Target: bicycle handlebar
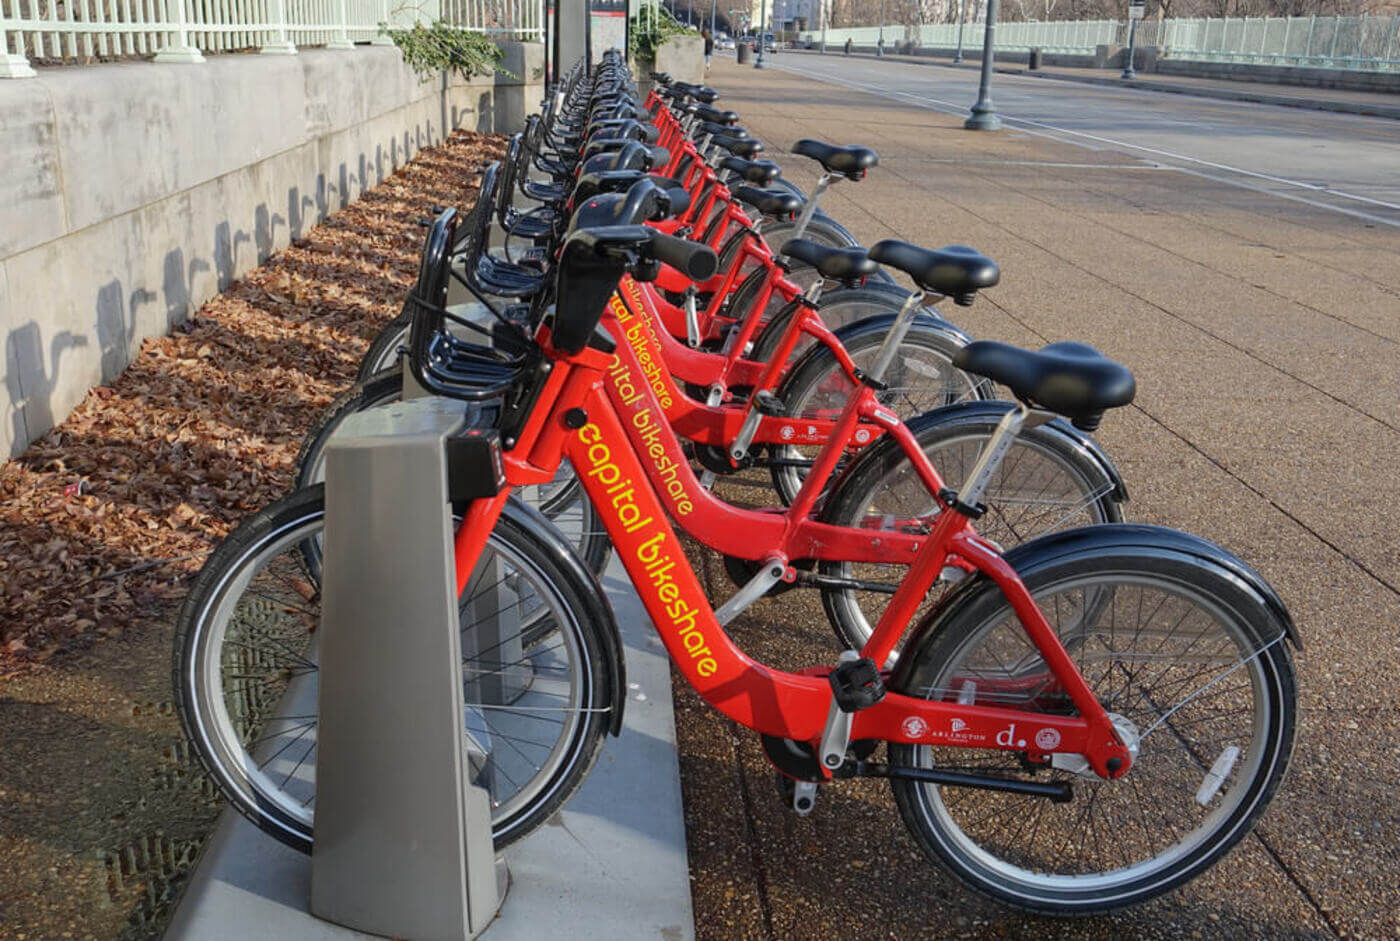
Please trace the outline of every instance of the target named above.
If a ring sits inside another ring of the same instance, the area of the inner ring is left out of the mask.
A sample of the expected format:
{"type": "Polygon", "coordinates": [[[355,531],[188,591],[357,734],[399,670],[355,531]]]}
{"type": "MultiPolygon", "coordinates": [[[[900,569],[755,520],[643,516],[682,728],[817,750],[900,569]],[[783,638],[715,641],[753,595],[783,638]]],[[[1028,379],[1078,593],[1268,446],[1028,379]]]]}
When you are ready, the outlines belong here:
{"type": "Polygon", "coordinates": [[[704,244],[661,233],[656,231],[651,240],[650,253],[653,258],[679,271],[689,279],[696,282],[705,281],[714,276],[718,268],[718,258],[714,251],[704,244]]]}

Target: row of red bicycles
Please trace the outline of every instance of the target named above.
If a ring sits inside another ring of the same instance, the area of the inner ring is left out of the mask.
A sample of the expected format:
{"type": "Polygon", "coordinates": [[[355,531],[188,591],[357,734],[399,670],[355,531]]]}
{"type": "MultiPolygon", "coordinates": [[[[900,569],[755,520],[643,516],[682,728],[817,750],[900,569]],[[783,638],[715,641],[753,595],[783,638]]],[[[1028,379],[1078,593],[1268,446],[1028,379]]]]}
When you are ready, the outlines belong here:
{"type": "Polygon", "coordinates": [[[499,847],[545,823],[583,782],[608,733],[620,732],[626,686],[619,629],[597,576],[615,553],[681,674],[713,708],[759,735],[793,813],[817,813],[821,788],[859,777],[888,778],[902,820],[927,856],[979,891],[1026,910],[1075,915],[1138,903],[1179,886],[1214,864],[1248,833],[1281,783],[1295,734],[1294,629],[1285,605],[1257,573],[1221,547],[1181,531],[1123,523],[1124,481],[1090,432],[1136,393],[1132,372],[1082,343],[1057,342],[1035,351],[971,337],[943,316],[999,282],[999,266],[976,250],[885,240],[865,249],[819,206],[830,185],[856,186],[879,162],[869,148],[800,140],[792,150],[821,169],[810,195],[789,183],[712,89],[658,77],[642,99],[624,62],[611,52],[591,70],[575,67],[498,162],[482,167],[474,209],[444,208],[428,225],[417,284],[364,359],[360,378],[306,438],[297,490],[239,526],[207,561],[181,611],[173,670],[188,738],[230,803],[273,837],[307,852],[314,844],[317,644],[326,445],[347,415],[423,393],[459,401],[478,444],[499,454],[504,480],[476,474],[452,492],[466,731],[473,741],[499,847]],[[790,591],[817,591],[837,644],[830,661],[787,672],[759,662],[740,649],[724,627],[759,600],[790,591]],[[680,537],[721,556],[734,590],[707,597],[680,537]],[[767,500],[734,502],[727,479],[773,488],[767,500]]]}

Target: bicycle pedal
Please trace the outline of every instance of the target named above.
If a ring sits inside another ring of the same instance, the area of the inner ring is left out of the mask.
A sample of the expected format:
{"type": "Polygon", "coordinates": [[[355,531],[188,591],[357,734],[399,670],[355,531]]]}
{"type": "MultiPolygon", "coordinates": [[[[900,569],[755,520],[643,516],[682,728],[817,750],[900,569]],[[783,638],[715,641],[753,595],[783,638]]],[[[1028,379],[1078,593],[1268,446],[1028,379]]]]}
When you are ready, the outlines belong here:
{"type": "Polygon", "coordinates": [[[774,417],[783,417],[787,414],[786,406],[780,398],[768,390],[759,390],[753,397],[752,402],[755,409],[765,416],[774,417]]]}
{"type": "Polygon", "coordinates": [[[806,816],[810,814],[815,805],[818,785],[814,782],[794,781],[792,804],[793,810],[800,816],[806,816]]]}
{"type": "Polygon", "coordinates": [[[827,676],[836,704],[843,712],[854,713],[875,705],[885,697],[886,689],[878,669],[872,659],[863,658],[841,661],[827,676]]]}

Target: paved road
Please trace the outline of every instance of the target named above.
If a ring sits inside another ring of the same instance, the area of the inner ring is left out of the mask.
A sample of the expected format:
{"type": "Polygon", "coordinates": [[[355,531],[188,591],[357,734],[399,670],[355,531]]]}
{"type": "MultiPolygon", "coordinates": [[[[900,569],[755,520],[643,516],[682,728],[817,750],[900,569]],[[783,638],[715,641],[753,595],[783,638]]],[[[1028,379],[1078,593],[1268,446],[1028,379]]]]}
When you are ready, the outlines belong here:
{"type": "MultiPolygon", "coordinates": [[[[1097,436],[1122,468],[1132,495],[1128,518],[1186,529],[1219,541],[1259,568],[1286,600],[1305,639],[1297,658],[1302,716],[1289,778],[1259,828],[1214,871],[1167,899],[1113,916],[1064,924],[1027,920],[970,896],[918,861],[879,788],[832,789],[811,817],[796,821],[777,805],[769,767],[752,741],[678,697],[691,858],[700,937],[938,937],[972,935],[1075,937],[1397,936],[1400,931],[1400,682],[1400,536],[1400,190],[1400,125],[1394,121],[1201,100],[998,75],[998,105],[1024,121],[998,134],[963,131],[963,107],[973,100],[973,74],[946,68],[782,54],[764,71],[719,61],[708,78],[794,181],[810,187],[813,165],[788,153],[795,138],[812,137],[869,144],[881,157],[866,181],[834,187],[823,204],[865,243],[892,236],[930,245],[973,244],[1002,263],[1003,281],[969,307],[944,310],[975,336],[1035,346],[1063,338],[1090,342],[1134,368],[1139,384],[1136,402],[1107,416],[1097,436]],[[1385,207],[1250,175],[1327,184],[1385,207]],[[1234,170],[1203,169],[1184,157],[1230,165],[1234,170]],[[1181,155],[1145,157],[1142,146],[1181,155]]],[[[757,605],[727,628],[746,650],[765,662],[794,669],[832,658],[819,603],[796,591],[757,605]]],[[[717,571],[711,590],[732,591],[717,571]]]]}
{"type": "MultiPolygon", "coordinates": [[[[1009,126],[1088,148],[1106,149],[1289,198],[1325,205],[1370,221],[1400,226],[1400,121],[1136,90],[1054,82],[1035,77],[995,74],[993,88],[995,106],[1009,126]]],[[[964,116],[977,95],[978,71],[804,53],[783,53],[769,59],[771,67],[820,79],[916,106],[964,116]]]]}

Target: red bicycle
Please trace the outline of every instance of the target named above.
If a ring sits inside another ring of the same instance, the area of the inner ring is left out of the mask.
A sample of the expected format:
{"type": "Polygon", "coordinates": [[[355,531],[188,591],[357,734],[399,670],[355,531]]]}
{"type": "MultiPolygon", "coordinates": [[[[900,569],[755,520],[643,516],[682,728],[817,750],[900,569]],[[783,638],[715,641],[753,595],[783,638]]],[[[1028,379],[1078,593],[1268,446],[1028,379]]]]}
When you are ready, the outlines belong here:
{"type": "MultiPolygon", "coordinates": [[[[960,489],[932,492],[940,508],[870,638],[832,664],[789,673],[757,663],[728,638],[667,519],[677,508],[644,466],[662,459],[637,443],[636,410],[621,410],[608,390],[619,346],[598,324],[624,273],[645,277],[659,261],[701,278],[715,265],[710,250],[637,226],[583,229],[570,236],[561,254],[556,312],[523,355],[481,349],[512,374],[486,384],[445,328],[443,302],[451,219],[434,224],[416,292],[412,365],[419,381],[435,393],[475,402],[505,396],[494,423],[471,437],[503,459],[505,483],[482,479],[459,497],[456,549],[470,733],[488,757],[480,778],[492,791],[498,845],[519,838],[549,818],[584,778],[607,730],[619,731],[625,688],[617,630],[598,584],[543,518],[510,498],[513,489],[550,480],[564,459],[572,462],[680,674],[718,711],[760,734],[799,814],[813,811],[820,786],[855,777],[888,777],[904,821],[927,854],[977,889],[1013,905],[1057,914],[1099,911],[1150,899],[1202,873],[1247,833],[1279,785],[1290,753],[1295,723],[1294,676],[1286,641],[1297,639],[1285,607],[1261,577],[1220,547],[1184,533],[1148,526],[1097,526],[1052,534],[1003,554],[976,531],[988,485],[1018,435],[1061,414],[1088,428],[1135,393],[1131,373],[1082,344],[1053,344],[1038,352],[978,341],[959,354],[959,367],[1008,386],[1023,403],[1005,415],[960,489]],[[934,610],[914,620],[928,591],[942,579],[957,586],[934,610]],[[902,647],[895,669],[881,668],[902,647]]],[[[210,557],[180,615],[175,668],[180,709],[194,747],[232,803],[267,832],[302,850],[310,849],[314,814],[315,714],[302,706],[315,679],[315,596],[302,573],[300,547],[319,530],[324,498],[318,488],[293,495],[242,526],[210,557]]],[[[906,454],[931,492],[939,481],[915,447],[906,454]]],[[[647,385],[640,383],[638,407],[660,410],[647,385]]],[[[890,438],[906,433],[891,419],[890,438]]]]}
{"type": "MultiPolygon", "coordinates": [[[[657,490],[670,495],[677,520],[687,533],[724,556],[728,573],[754,597],[796,586],[819,589],[832,626],[845,642],[858,647],[869,635],[938,508],[928,495],[965,479],[980,448],[1013,405],[1003,402],[970,402],[915,416],[907,426],[893,420],[916,410],[885,381],[897,347],[902,370],[917,353],[919,336],[902,331],[914,309],[910,306],[877,348],[858,347],[859,365],[823,324],[810,303],[786,323],[778,355],[759,377],[747,402],[696,402],[673,380],[665,333],[652,318],[647,285],[625,276],[603,322],[620,347],[607,389],[617,408],[633,415],[638,448],[666,456],[659,466],[647,464],[657,490]],[[753,467],[766,444],[765,462],[789,508],[785,510],[743,511],[709,493],[715,475],[753,467]],[[823,356],[803,356],[779,386],[788,351],[805,335],[819,338],[823,356]],[[792,559],[795,575],[781,580],[764,575],[772,558],[792,559]],[[655,406],[638,406],[640,385],[648,386],[655,406]],[[946,476],[919,477],[917,466],[936,468],[946,476]],[[905,458],[911,447],[921,451],[921,466],[905,458]],[[706,469],[698,480],[690,466],[693,458],[706,469]]],[[[1060,420],[1029,429],[1014,442],[989,486],[986,534],[1006,546],[1057,528],[1120,521],[1125,488],[1113,465],[1090,437],[1060,420]]],[[[889,256],[944,293],[970,293],[986,280],[990,262],[970,252],[934,252],[891,241],[871,249],[879,257],[889,256]]],[[[596,572],[606,558],[606,535],[589,501],[568,495],[557,479],[527,497],[572,538],[596,572]]],[[[650,180],[641,180],[624,194],[591,197],[576,213],[575,224],[647,217],[645,195],[662,193],[650,180]]],[[[327,425],[313,434],[307,455],[320,455],[328,436],[327,425]]],[[[535,320],[544,316],[550,297],[541,294],[535,320]]],[[[954,394],[926,404],[939,405],[960,398],[954,394]]],[[[936,362],[951,367],[951,353],[936,362]]]]}

